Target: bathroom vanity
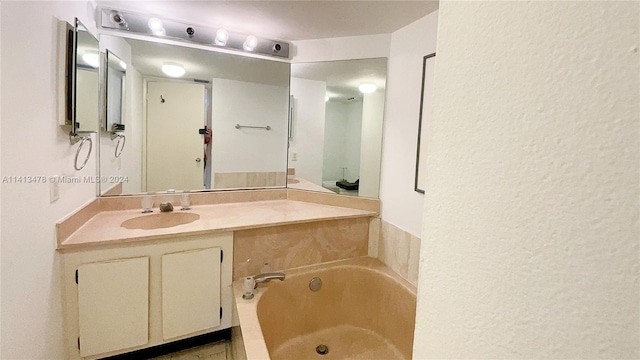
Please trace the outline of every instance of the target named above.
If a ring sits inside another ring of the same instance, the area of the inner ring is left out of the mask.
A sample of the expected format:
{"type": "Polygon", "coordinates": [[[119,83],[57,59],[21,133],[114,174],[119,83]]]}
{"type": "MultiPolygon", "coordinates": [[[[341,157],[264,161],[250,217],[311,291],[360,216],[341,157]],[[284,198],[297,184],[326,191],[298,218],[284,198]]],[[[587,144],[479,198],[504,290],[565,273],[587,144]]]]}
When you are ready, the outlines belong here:
{"type": "MultiPolygon", "coordinates": [[[[319,224],[338,223],[341,232],[348,233],[349,221],[358,222],[358,254],[337,249],[328,257],[322,255],[313,261],[325,261],[344,256],[365,255],[369,221],[379,213],[379,201],[292,190],[281,189],[198,193],[191,195],[193,205],[190,210],[159,213],[156,206],[152,214],[142,214],[140,206],[141,196],[96,199],[58,223],[58,251],[62,254],[66,358],[72,359],[105,357],[147,348],[230,328],[233,314],[234,238],[240,239],[240,249],[244,246],[256,247],[256,243],[249,240],[256,230],[265,229],[265,233],[257,235],[259,241],[267,241],[273,247],[273,234],[279,234],[281,229],[297,226],[313,229],[319,224]]],[[[157,200],[176,202],[179,195],[156,195],[157,200]]],[[[318,231],[325,235],[327,226],[318,231]]],[[[290,257],[294,252],[282,256],[290,257]]]]}
{"type": "Polygon", "coordinates": [[[138,244],[132,243],[85,249],[63,253],[63,267],[66,347],[70,352],[67,358],[91,358],[112,355],[132,349],[152,346],[231,327],[231,295],[232,232],[214,234],[190,236],[180,236],[138,244]]]}

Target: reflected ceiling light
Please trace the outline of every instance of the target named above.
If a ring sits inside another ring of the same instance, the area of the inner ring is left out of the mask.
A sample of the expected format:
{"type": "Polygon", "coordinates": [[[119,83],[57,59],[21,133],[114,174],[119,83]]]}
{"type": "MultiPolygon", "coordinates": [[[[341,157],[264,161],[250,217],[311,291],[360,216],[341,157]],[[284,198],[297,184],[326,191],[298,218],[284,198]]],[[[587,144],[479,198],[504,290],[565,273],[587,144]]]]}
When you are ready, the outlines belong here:
{"type": "Polygon", "coordinates": [[[229,38],[229,32],[224,29],[218,29],[216,33],[215,40],[215,44],[218,45],[222,46],[226,45],[227,42],[229,38]]]}
{"type": "Polygon", "coordinates": [[[364,83],[359,85],[359,91],[364,94],[367,94],[372,93],[377,90],[377,86],[374,84],[368,83],[364,83]]]}
{"type": "Polygon", "coordinates": [[[166,34],[163,24],[161,20],[157,18],[152,18],[148,20],[148,26],[151,31],[155,35],[161,36],[166,34]]]}
{"type": "Polygon", "coordinates": [[[249,51],[253,51],[256,47],[258,43],[258,39],[254,36],[252,35],[248,35],[243,45],[244,50],[249,51]]]}
{"type": "Polygon", "coordinates": [[[325,95],[325,102],[328,102],[330,98],[328,95],[325,95]]]}
{"type": "Polygon", "coordinates": [[[164,64],[161,69],[163,73],[170,77],[180,77],[184,75],[185,73],[185,69],[181,65],[173,64],[164,64]]]}
{"type": "Polygon", "coordinates": [[[99,55],[96,53],[85,53],[82,57],[83,61],[90,66],[94,68],[98,68],[99,66],[99,55]]]}
{"type": "Polygon", "coordinates": [[[121,60],[119,62],[120,67],[124,70],[126,70],[127,67],[125,62],[121,60]]]}

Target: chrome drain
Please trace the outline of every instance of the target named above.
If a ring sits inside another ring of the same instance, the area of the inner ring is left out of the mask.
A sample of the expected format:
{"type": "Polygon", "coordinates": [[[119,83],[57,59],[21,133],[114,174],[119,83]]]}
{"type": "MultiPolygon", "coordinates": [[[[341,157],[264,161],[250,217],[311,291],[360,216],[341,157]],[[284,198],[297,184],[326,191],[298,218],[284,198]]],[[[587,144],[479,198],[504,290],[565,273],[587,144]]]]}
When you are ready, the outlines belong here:
{"type": "Polygon", "coordinates": [[[321,344],[316,347],[316,352],[320,355],[326,355],[329,351],[328,347],[326,345],[322,344],[321,344]]]}
{"type": "Polygon", "coordinates": [[[309,289],[312,291],[316,292],[320,290],[322,286],[322,281],[319,277],[315,277],[311,279],[309,283],[309,289]]]}

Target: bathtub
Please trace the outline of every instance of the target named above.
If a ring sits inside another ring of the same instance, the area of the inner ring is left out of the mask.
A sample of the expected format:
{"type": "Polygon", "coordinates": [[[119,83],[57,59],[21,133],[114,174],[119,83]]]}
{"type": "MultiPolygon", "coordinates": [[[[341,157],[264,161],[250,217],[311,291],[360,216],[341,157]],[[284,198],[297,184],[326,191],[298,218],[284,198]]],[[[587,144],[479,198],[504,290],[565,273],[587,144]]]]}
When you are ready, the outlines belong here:
{"type": "Polygon", "coordinates": [[[282,282],[271,282],[256,289],[254,300],[242,300],[242,281],[234,281],[234,292],[238,317],[247,359],[258,359],[411,359],[416,303],[415,287],[401,278],[377,259],[363,257],[305,267],[286,271],[286,280],[282,282]],[[316,292],[310,290],[309,283],[314,276],[322,279],[322,287],[316,292]]]}

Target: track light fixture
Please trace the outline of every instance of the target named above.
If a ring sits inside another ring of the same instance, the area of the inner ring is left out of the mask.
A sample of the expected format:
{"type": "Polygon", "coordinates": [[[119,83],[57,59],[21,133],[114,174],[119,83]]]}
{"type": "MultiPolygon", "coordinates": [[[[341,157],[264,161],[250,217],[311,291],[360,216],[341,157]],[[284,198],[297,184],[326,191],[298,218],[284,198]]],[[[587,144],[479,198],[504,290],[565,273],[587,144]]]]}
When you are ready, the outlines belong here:
{"type": "Polygon", "coordinates": [[[100,17],[100,27],[105,29],[128,32],[132,34],[159,37],[171,40],[183,41],[215,48],[222,48],[281,58],[289,58],[290,43],[283,41],[267,39],[252,35],[233,32],[220,28],[210,28],[152,16],[99,7],[100,17]]]}

